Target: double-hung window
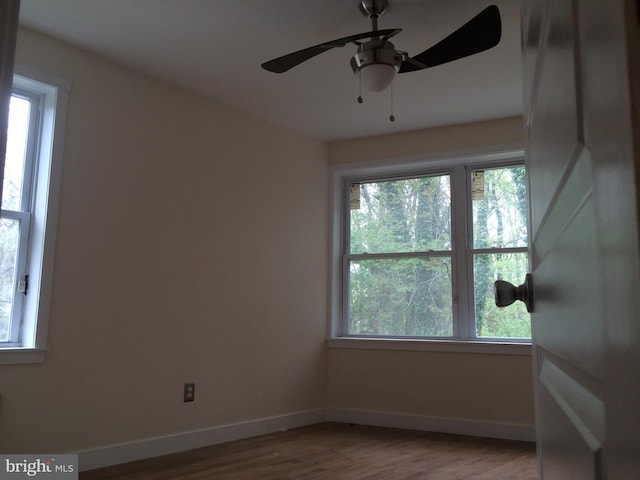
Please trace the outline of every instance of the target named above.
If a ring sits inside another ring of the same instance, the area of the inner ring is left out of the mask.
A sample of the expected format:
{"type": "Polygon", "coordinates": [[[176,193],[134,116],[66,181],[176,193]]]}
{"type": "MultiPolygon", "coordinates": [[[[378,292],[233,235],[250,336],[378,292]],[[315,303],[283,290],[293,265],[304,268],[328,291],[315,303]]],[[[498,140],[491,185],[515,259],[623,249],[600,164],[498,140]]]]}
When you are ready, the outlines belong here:
{"type": "Polygon", "coordinates": [[[485,158],[432,165],[397,171],[393,168],[353,170],[336,176],[336,214],[334,222],[338,234],[334,236],[334,268],[332,336],[352,338],[415,339],[485,342],[528,342],[531,335],[529,314],[522,303],[502,310],[496,307],[493,292],[494,281],[500,279],[519,284],[528,270],[527,196],[525,170],[520,155],[513,158],[489,161],[485,158]]]}
{"type": "Polygon", "coordinates": [[[0,221],[0,363],[27,363],[40,361],[44,358],[51,289],[57,210],[62,158],[62,143],[68,86],[65,82],[16,66],[10,105],[0,221]]]}

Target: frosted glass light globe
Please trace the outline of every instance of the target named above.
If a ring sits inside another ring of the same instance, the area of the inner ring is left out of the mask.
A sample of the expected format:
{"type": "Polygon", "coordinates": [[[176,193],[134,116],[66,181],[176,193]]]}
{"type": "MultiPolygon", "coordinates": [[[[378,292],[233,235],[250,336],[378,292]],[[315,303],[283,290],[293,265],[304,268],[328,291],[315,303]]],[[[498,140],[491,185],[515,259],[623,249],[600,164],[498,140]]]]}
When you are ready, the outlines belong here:
{"type": "Polygon", "coordinates": [[[357,71],[363,86],[368,90],[375,92],[379,92],[384,90],[391,85],[396,73],[396,69],[390,65],[378,63],[364,66],[357,71]]]}

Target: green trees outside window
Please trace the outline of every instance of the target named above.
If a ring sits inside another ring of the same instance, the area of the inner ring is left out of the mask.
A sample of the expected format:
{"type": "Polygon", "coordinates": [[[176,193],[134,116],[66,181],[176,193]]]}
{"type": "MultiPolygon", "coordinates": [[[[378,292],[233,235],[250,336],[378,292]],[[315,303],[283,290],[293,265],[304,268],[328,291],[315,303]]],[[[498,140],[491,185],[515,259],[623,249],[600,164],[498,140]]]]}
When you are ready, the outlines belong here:
{"type": "Polygon", "coordinates": [[[27,148],[29,143],[31,103],[30,99],[12,95],[10,105],[6,155],[2,195],[2,218],[0,218],[0,343],[10,341],[16,338],[20,320],[15,313],[16,284],[19,264],[27,252],[20,249],[22,237],[29,235],[22,224],[28,221],[30,203],[31,199],[29,187],[32,165],[29,160],[27,148]]]}
{"type": "Polygon", "coordinates": [[[529,270],[527,248],[528,243],[526,178],[524,165],[484,170],[484,195],[480,198],[472,200],[473,222],[473,275],[476,336],[481,337],[531,338],[530,317],[523,303],[519,302],[507,308],[497,308],[494,301],[493,282],[500,279],[519,285],[529,270]]]}
{"type": "Polygon", "coordinates": [[[345,257],[347,328],[348,335],[403,337],[435,337],[530,338],[530,320],[525,308],[497,309],[493,299],[493,282],[499,278],[518,284],[528,270],[527,243],[527,206],[525,170],[522,165],[478,169],[464,168],[466,184],[454,185],[452,173],[356,182],[349,182],[349,201],[345,257]],[[457,318],[454,303],[455,292],[468,297],[457,301],[467,301],[473,327],[467,335],[456,325],[466,323],[457,318]],[[466,217],[466,231],[454,231],[453,213],[466,217]],[[464,249],[465,257],[460,256],[457,249],[464,249]]]}

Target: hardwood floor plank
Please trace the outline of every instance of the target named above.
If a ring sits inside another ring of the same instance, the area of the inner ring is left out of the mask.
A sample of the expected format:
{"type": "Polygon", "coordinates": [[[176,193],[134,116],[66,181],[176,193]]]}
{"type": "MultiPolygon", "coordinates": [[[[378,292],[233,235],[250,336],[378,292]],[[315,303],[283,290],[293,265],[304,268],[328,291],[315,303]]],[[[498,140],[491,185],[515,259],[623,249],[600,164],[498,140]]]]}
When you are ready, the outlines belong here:
{"type": "Polygon", "coordinates": [[[211,480],[294,480],[387,480],[391,479],[414,480],[537,480],[537,469],[535,445],[527,442],[518,442],[386,428],[330,423],[316,425],[145,460],[79,473],[80,480],[211,480]]]}

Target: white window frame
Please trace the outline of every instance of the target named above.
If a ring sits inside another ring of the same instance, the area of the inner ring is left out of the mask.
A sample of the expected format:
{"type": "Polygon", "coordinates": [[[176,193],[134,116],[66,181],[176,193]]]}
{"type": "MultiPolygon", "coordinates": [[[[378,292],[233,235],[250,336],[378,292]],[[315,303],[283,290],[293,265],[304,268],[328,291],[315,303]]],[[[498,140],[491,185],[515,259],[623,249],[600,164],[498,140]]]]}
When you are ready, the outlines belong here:
{"type": "Polygon", "coordinates": [[[52,287],[55,247],[63,157],[64,137],[70,83],[59,78],[16,64],[14,71],[13,88],[38,98],[39,122],[38,138],[34,147],[35,163],[32,182],[30,221],[28,242],[22,255],[25,260],[26,272],[29,276],[28,294],[23,297],[19,336],[10,343],[0,345],[0,364],[13,364],[36,363],[44,361],[47,348],[47,338],[52,287]]]}
{"type": "MultiPolygon", "coordinates": [[[[481,151],[434,157],[399,159],[392,161],[368,162],[331,167],[331,224],[330,308],[327,346],[332,348],[434,351],[523,355],[531,355],[531,340],[475,338],[474,322],[471,317],[473,310],[473,298],[469,293],[473,288],[473,278],[468,278],[472,271],[470,267],[475,251],[470,248],[456,248],[453,244],[452,263],[456,273],[465,272],[467,276],[452,284],[454,298],[460,298],[454,305],[454,338],[412,337],[373,337],[348,335],[344,301],[345,281],[343,255],[347,213],[345,186],[355,179],[377,179],[447,173],[451,174],[452,196],[465,196],[462,200],[452,201],[452,244],[464,236],[466,245],[470,245],[472,220],[470,210],[459,206],[468,204],[466,196],[470,195],[469,187],[454,189],[454,185],[460,186],[461,182],[466,182],[466,167],[473,169],[491,168],[519,164],[524,164],[524,150],[519,146],[510,146],[499,150],[481,151]],[[467,268],[455,268],[459,262],[466,262],[467,268]]],[[[500,249],[506,251],[523,249],[500,249]]]]}

